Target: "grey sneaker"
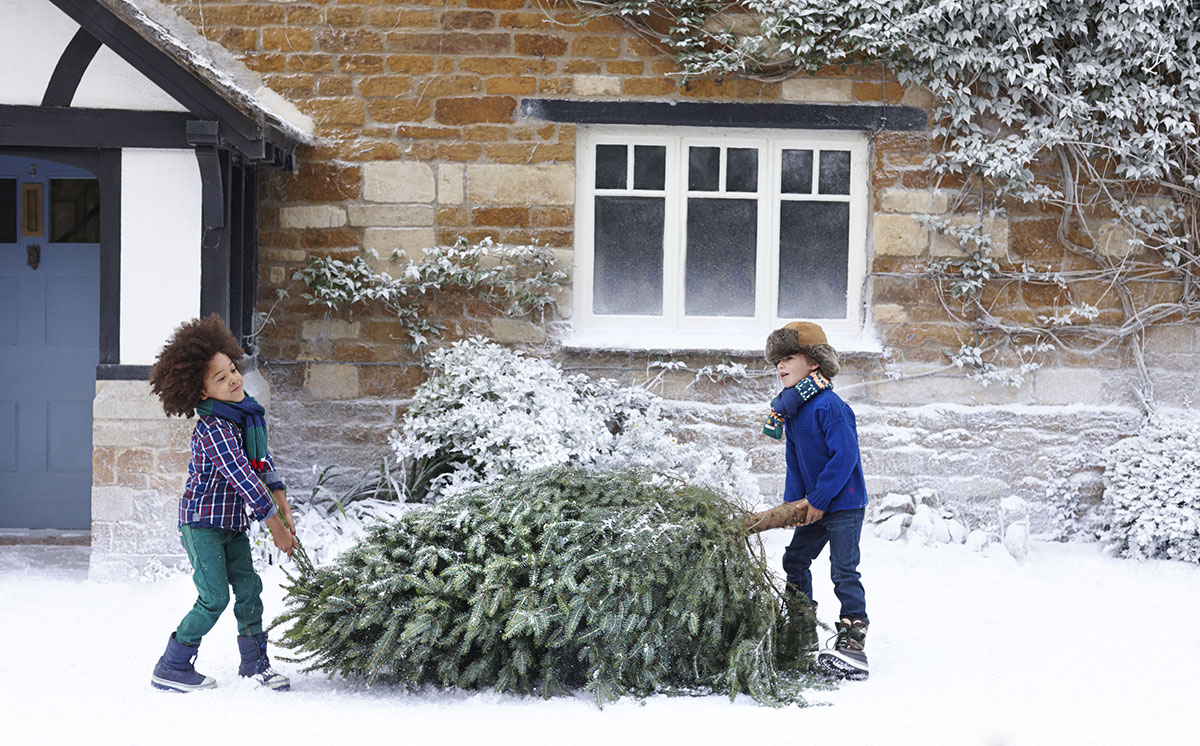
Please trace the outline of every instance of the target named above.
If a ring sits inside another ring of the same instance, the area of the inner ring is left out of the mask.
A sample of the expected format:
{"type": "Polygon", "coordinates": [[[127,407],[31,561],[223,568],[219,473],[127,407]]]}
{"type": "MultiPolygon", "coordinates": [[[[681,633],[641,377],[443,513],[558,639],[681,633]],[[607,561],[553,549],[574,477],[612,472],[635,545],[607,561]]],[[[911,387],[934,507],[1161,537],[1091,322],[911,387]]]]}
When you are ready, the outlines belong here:
{"type": "Polygon", "coordinates": [[[842,618],[835,625],[837,636],[833,647],[819,652],[817,659],[817,666],[829,675],[850,680],[866,680],[869,673],[867,656],[864,651],[868,624],[865,620],[842,618]]]}

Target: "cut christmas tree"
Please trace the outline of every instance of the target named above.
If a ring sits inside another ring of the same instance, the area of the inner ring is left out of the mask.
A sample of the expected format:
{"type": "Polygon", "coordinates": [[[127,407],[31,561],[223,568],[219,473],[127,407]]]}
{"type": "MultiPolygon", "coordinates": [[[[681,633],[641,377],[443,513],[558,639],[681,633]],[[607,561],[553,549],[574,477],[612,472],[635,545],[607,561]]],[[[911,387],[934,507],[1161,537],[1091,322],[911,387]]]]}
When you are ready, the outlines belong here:
{"type": "Polygon", "coordinates": [[[372,529],[367,538],[328,567],[303,565],[287,589],[283,644],[311,670],[374,681],[550,695],[585,689],[601,704],[625,695],[644,696],[656,693],[745,693],[767,704],[802,702],[801,691],[814,684],[809,647],[815,633],[809,608],[786,595],[746,526],[746,512],[717,492],[651,473],[597,471],[563,467],[512,477],[439,502],[372,529]]]}

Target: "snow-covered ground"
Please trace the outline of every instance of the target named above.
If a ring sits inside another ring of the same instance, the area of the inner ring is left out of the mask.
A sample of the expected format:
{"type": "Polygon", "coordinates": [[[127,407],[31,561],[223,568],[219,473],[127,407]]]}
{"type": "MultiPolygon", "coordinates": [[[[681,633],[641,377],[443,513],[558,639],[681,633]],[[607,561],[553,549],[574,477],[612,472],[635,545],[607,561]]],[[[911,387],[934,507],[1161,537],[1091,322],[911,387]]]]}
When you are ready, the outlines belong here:
{"type": "MultiPolygon", "coordinates": [[[[197,668],[221,682],[217,690],[177,696],[151,690],[148,675],[169,633],[195,597],[188,577],[180,575],[152,583],[98,584],[87,581],[85,547],[0,547],[0,742],[7,744],[209,744],[221,741],[302,744],[391,743],[416,744],[873,744],[970,745],[1187,743],[1196,739],[1193,717],[1200,656],[1200,566],[1178,563],[1119,560],[1102,555],[1095,545],[1036,543],[1022,565],[1000,550],[978,554],[958,546],[925,547],[864,537],[863,571],[873,623],[868,640],[871,680],[813,693],[811,708],[766,709],[745,698],[653,698],[645,702],[623,701],[599,710],[585,697],[540,700],[490,694],[431,692],[419,695],[298,673],[293,664],[277,665],[294,679],[292,693],[269,693],[237,679],[233,616],[229,610],[202,646],[197,668]]],[[[830,622],[835,605],[825,565],[817,568],[823,621],[830,622]]],[[[274,570],[265,577],[268,616],[280,611],[282,573],[274,570]]],[[[777,530],[767,541],[777,559],[788,534],[777,530]]]]}

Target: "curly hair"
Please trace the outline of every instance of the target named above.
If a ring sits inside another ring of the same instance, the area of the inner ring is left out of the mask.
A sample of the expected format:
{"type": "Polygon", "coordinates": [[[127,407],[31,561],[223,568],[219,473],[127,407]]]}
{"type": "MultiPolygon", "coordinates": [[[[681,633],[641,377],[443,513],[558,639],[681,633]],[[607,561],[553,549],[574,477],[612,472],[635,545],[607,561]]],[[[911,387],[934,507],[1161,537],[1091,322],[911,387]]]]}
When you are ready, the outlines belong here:
{"type": "Polygon", "coordinates": [[[219,316],[214,314],[202,319],[195,319],[180,326],[159,354],[150,375],[151,390],[161,399],[165,414],[192,417],[196,406],[201,401],[209,363],[216,354],[223,352],[241,369],[244,352],[233,335],[219,316]]]}

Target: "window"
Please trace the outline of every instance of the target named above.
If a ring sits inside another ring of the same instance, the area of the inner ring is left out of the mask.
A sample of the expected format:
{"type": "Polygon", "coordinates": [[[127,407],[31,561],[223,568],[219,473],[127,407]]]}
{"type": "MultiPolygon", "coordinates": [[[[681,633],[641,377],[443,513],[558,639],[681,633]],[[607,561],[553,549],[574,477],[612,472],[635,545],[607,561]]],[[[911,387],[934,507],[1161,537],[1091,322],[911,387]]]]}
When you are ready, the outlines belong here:
{"type": "Polygon", "coordinates": [[[17,231],[17,180],[10,178],[0,178],[0,243],[16,243],[17,231]]]}
{"type": "Polygon", "coordinates": [[[859,304],[865,269],[867,142],[863,134],[635,127],[581,127],[577,150],[575,343],[638,347],[756,349],[769,330],[797,318],[818,321],[833,337],[857,337],[860,331],[859,304]]]}
{"type": "Polygon", "coordinates": [[[98,243],[100,239],[100,213],[99,184],[96,179],[50,179],[50,241],[57,243],[98,243]]]}

